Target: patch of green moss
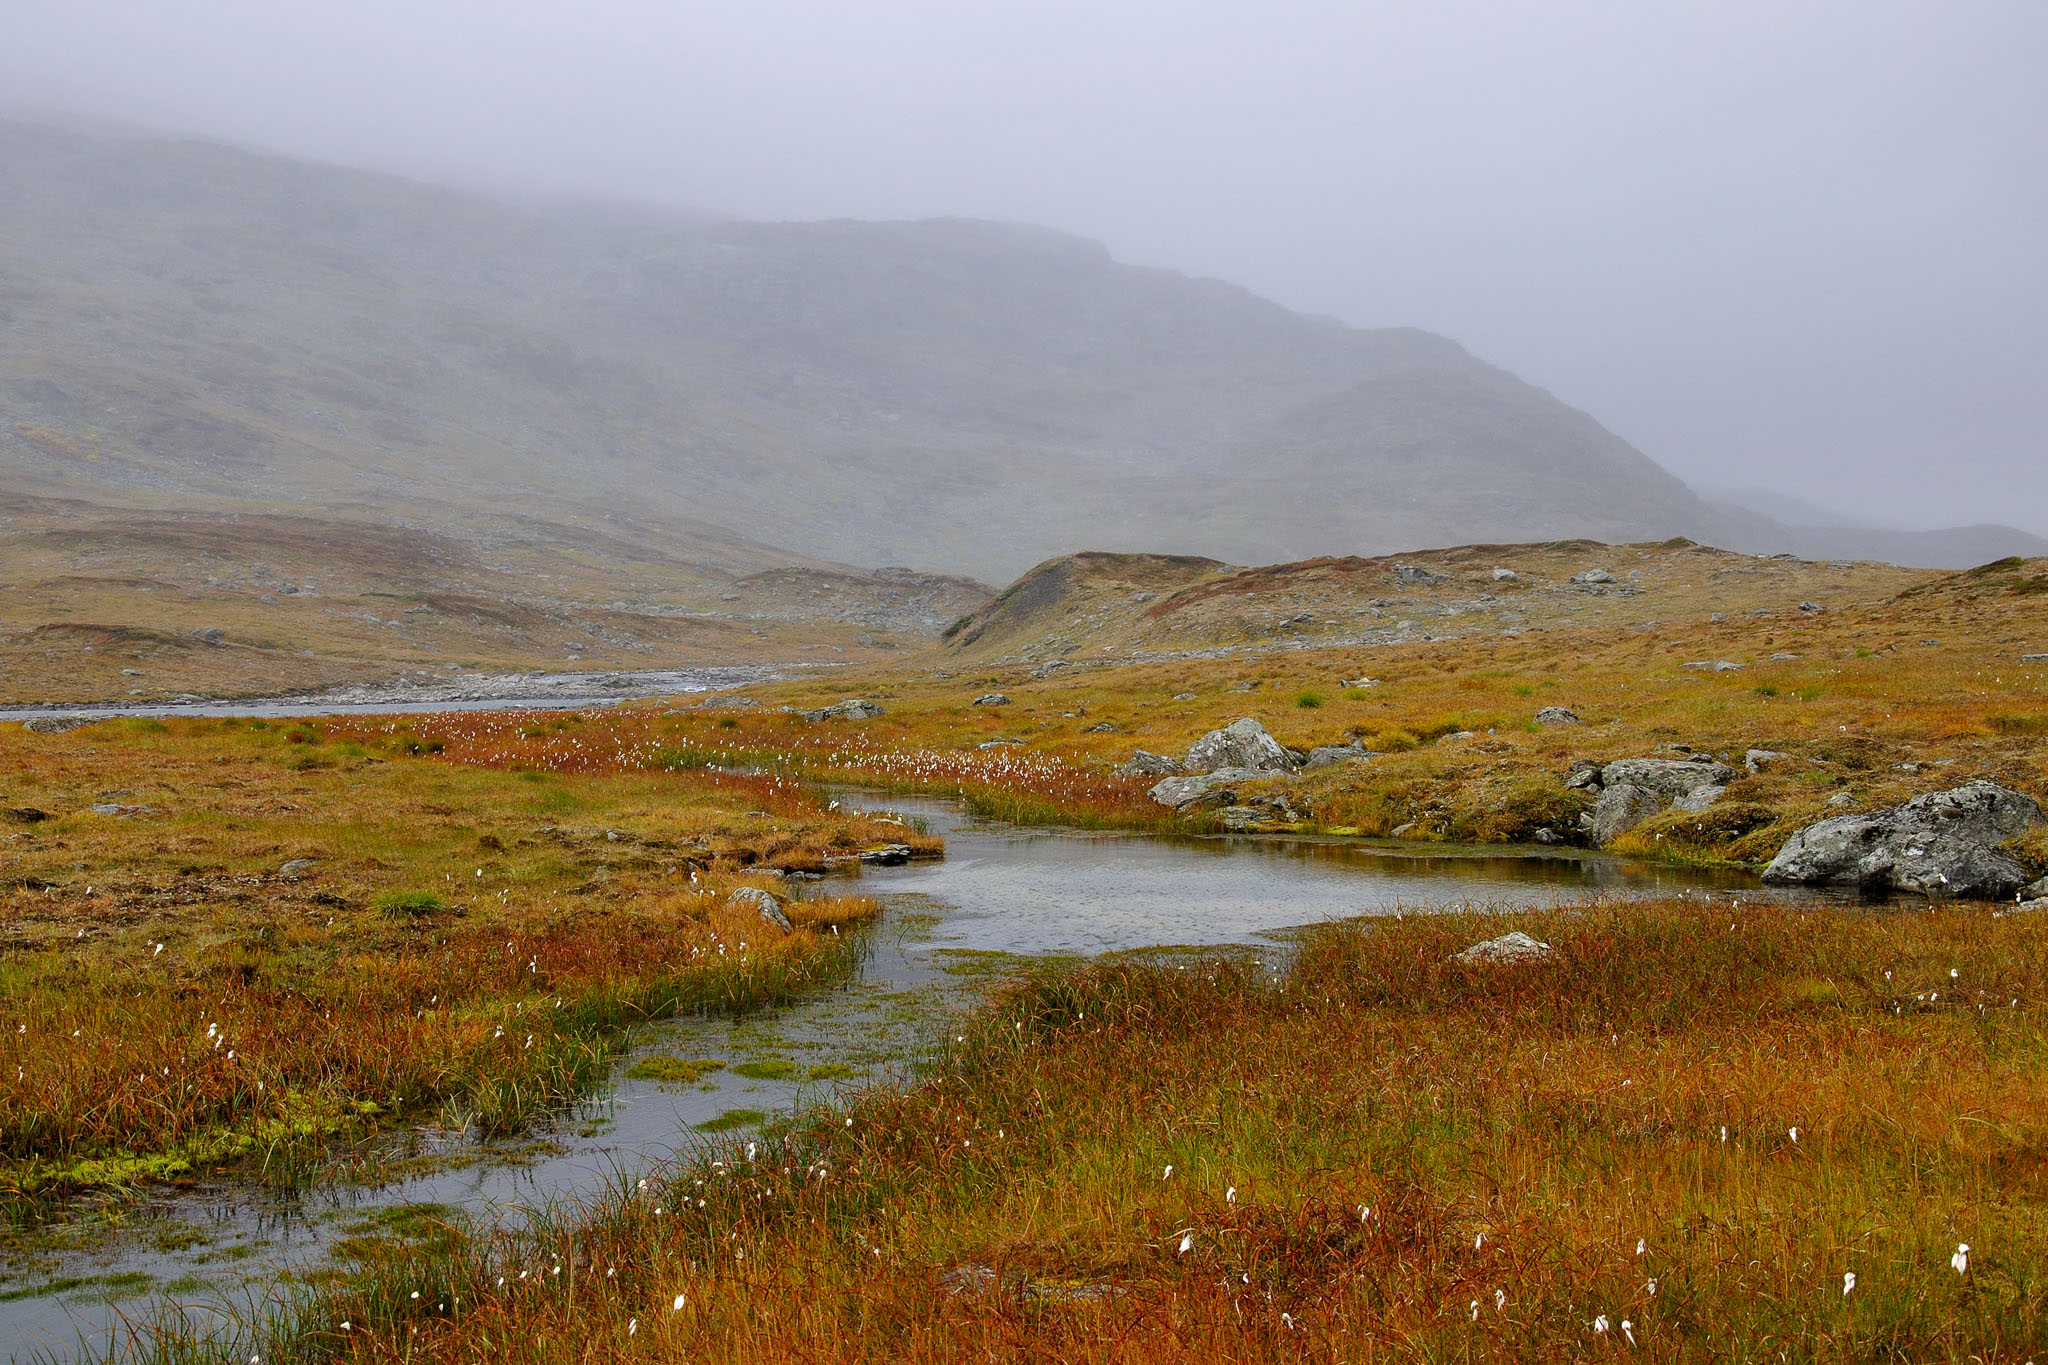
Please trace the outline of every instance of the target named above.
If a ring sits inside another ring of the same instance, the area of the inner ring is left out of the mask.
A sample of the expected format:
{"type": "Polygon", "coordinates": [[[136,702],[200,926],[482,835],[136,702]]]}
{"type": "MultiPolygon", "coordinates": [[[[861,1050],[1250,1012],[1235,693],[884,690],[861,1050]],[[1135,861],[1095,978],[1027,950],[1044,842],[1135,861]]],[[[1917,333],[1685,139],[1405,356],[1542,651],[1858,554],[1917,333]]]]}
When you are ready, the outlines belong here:
{"type": "Polygon", "coordinates": [[[712,1132],[722,1132],[740,1128],[757,1126],[766,1121],[766,1114],[758,1110],[742,1108],[726,1110],[715,1118],[695,1125],[697,1131],[712,1132]]]}
{"type": "Polygon", "coordinates": [[[795,1076],[797,1069],[795,1063],[783,1058],[772,1058],[736,1064],[732,1069],[735,1074],[751,1079],[764,1080],[787,1080],[795,1076]]]}
{"type": "Polygon", "coordinates": [[[711,1059],[687,1059],[664,1055],[645,1057],[631,1065],[625,1073],[630,1079],[655,1081],[665,1083],[693,1083],[714,1072],[723,1069],[724,1062],[711,1059]]]}

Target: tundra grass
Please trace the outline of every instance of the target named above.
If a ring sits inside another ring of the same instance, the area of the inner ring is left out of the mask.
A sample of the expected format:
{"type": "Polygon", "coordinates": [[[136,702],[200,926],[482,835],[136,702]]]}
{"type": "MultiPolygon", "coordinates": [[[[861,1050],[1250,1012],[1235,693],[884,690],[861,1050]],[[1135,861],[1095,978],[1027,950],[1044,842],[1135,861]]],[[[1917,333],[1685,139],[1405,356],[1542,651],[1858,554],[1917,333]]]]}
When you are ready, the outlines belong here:
{"type": "Polygon", "coordinates": [[[2014,590],[2015,570],[1930,576],[1908,590],[1815,613],[1795,608],[1707,614],[1705,598],[1683,619],[1629,620],[1632,598],[1603,599],[1598,621],[1554,620],[1541,629],[1364,646],[1294,647],[1270,640],[1206,657],[1135,662],[1088,658],[1056,668],[932,658],[933,669],[752,688],[757,710],[699,710],[661,719],[678,744],[712,748],[737,760],[904,789],[958,793],[977,811],[1016,821],[1164,829],[1213,827],[1213,812],[1174,816],[1145,797],[1151,781],[1114,772],[1137,748],[1177,757],[1202,733],[1249,715],[1297,749],[1358,742],[1376,756],[1312,772],[1283,786],[1306,831],[1459,843],[1526,842],[1543,830],[1574,844],[1591,797],[1564,787],[1574,764],[1634,757],[1717,756],[1740,773],[1710,817],[1667,816],[1628,833],[1615,851],[1678,862],[1761,865],[1804,823],[1845,811],[1874,809],[1981,776],[2042,797],[2048,781],[2048,665],[2019,663],[2022,652],[2048,649],[2048,597],[2014,590]],[[880,701],[887,713],[875,720],[807,723],[774,704],[805,708],[855,693],[880,701]],[[1534,717],[1546,707],[1569,708],[1582,723],[1541,728],[1534,717]],[[1010,705],[973,706],[974,696],[1000,690],[1010,705]],[[1690,666],[1705,661],[1742,665],[1721,671],[1690,666]],[[1750,771],[1749,751],[1770,751],[1750,771]]]}
{"type": "Polygon", "coordinates": [[[301,1181],[350,1140],[394,1124],[427,1122],[485,1135],[511,1131],[590,1089],[634,1025],[669,1015],[754,1009],[846,978],[861,951],[850,929],[874,914],[874,902],[846,893],[792,902],[787,932],[724,902],[761,867],[835,866],[867,847],[908,840],[932,854],[936,839],[825,807],[784,779],[652,769],[603,742],[585,742],[581,717],[507,718],[507,738],[540,725],[566,756],[553,766],[451,746],[393,723],[114,722],[55,736],[0,730],[8,821],[0,832],[0,1191],[25,1215],[40,1198],[91,1188],[244,1171],[301,1181]]]}
{"type": "MultiPolygon", "coordinates": [[[[1330,1360],[2026,1361],[2048,1346],[2048,1030],[2048,917],[1973,906],[1912,913],[1814,913],[1698,899],[1499,918],[1411,916],[1308,931],[1284,972],[1236,959],[1127,960],[1049,970],[1005,984],[947,1034],[920,1084],[815,1111],[519,1235],[462,1235],[432,1248],[394,1248],[351,1278],[306,1288],[235,1343],[267,1360],[606,1361],[1330,1360]],[[1551,943],[1554,958],[1510,966],[1462,965],[1459,948],[1513,927],[1551,943]]],[[[170,1331],[137,1342],[163,1360],[195,1347],[170,1331]]]]}

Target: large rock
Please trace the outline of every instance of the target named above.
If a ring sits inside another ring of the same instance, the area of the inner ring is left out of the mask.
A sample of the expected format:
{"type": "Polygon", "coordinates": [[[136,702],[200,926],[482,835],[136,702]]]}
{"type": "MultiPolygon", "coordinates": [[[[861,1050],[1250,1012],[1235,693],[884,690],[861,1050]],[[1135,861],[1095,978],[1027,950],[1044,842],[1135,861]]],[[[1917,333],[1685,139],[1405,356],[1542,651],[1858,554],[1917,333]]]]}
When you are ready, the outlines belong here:
{"type": "Polygon", "coordinates": [[[1513,931],[1499,937],[1474,944],[1454,956],[1456,961],[1467,964],[1511,964],[1546,960],[1554,955],[1555,951],[1549,943],[1536,939],[1521,931],[1513,931]]]}
{"type": "Polygon", "coordinates": [[[2025,885],[2030,877],[2025,866],[1996,845],[2047,823],[2033,798],[1981,779],[1950,790],[1919,796],[1889,810],[1825,819],[1794,834],[1766,869],[1762,877],[1769,884],[1848,884],[1944,897],[2005,899],[2025,885]]]}
{"type": "Polygon", "coordinates": [[[1671,809],[1702,811],[1718,799],[1736,775],[1734,770],[1713,760],[1626,759],[1609,763],[1599,770],[1599,800],[1588,818],[1587,828],[1596,844],[1606,844],[1647,818],[1671,809]]]}
{"type": "Polygon", "coordinates": [[[803,720],[814,722],[836,719],[870,719],[884,715],[884,709],[877,703],[861,699],[848,699],[833,706],[802,712],[803,720]]]}
{"type": "Polygon", "coordinates": [[[1298,764],[1293,756],[1255,718],[1240,718],[1225,728],[1208,733],[1190,747],[1183,764],[1189,773],[1206,774],[1231,769],[1247,769],[1261,771],[1290,771],[1298,764]]]}
{"type": "Polygon", "coordinates": [[[1209,773],[1165,778],[1150,789],[1151,798],[1160,804],[1182,811],[1239,804],[1236,791],[1240,786],[1286,775],[1275,771],[1246,768],[1224,768],[1209,773]]]}
{"type": "Polygon", "coordinates": [[[1116,770],[1117,775],[1130,776],[1168,777],[1182,775],[1185,771],[1181,762],[1168,756],[1137,749],[1127,763],[1116,770]]]}
{"type": "Polygon", "coordinates": [[[763,922],[785,931],[793,927],[777,898],[765,890],[750,886],[743,886],[731,892],[724,905],[728,911],[743,912],[752,909],[763,922]]]}

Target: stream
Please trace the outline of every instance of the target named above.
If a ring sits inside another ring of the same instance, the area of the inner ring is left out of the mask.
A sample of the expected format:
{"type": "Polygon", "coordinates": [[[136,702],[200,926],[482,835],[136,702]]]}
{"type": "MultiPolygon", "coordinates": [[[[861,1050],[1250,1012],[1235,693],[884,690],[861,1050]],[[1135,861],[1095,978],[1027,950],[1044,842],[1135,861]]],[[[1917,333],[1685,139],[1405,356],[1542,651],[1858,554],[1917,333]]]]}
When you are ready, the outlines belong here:
{"type": "Polygon", "coordinates": [[[1541,908],[1589,895],[1780,899],[1750,876],[1636,863],[1576,850],[1418,847],[1329,840],[1171,837],[1022,828],[973,820],[954,801],[841,792],[843,798],[926,823],[947,841],[944,861],[865,870],[860,887],[884,903],[855,980],[801,1003],[735,1020],[680,1019],[641,1029],[603,1094],[511,1142],[477,1143],[424,1127],[390,1139],[377,1183],[337,1179],[287,1194],[241,1184],[143,1194],[79,1209],[67,1224],[8,1249],[0,1265],[0,1342],[14,1359],[71,1357],[125,1320],[146,1321],[170,1305],[198,1320],[261,1297],[286,1268],[316,1267],[346,1256],[349,1239],[398,1232],[455,1214],[479,1224],[513,1225],[538,1206],[593,1202],[644,1168],[848,1087],[903,1079],[935,1025],[1021,956],[1082,955],[1163,945],[1249,945],[1257,957],[1285,952],[1274,931],[1334,919],[1416,910],[1541,908]],[[628,1076],[636,1060],[656,1055],[725,1061],[726,1067],[684,1084],[628,1076]]]}

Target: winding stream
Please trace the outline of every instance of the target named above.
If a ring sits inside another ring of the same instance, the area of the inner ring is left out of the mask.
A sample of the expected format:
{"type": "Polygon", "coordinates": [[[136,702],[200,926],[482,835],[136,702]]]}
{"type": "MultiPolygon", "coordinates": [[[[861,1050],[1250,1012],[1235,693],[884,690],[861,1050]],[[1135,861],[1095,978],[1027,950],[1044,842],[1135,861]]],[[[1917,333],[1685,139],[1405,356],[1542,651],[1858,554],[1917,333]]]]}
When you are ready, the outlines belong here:
{"type": "Polygon", "coordinates": [[[859,794],[851,799],[926,821],[948,841],[944,862],[865,871],[862,886],[886,906],[855,981],[805,1003],[739,1020],[679,1020],[648,1028],[618,1065],[608,1092],[516,1142],[480,1145],[426,1129],[398,1137],[387,1155],[396,1174],[374,1185],[331,1181],[291,1196],[235,1185],[118,1202],[10,1255],[0,1269],[0,1342],[15,1358],[65,1356],[127,1317],[143,1321],[169,1302],[202,1318],[261,1294],[285,1268],[315,1266],[345,1253],[348,1238],[404,1230],[409,1215],[513,1224],[543,1204],[592,1200],[647,1165],[839,1088],[902,1077],[937,1020],[967,1003],[1007,955],[1089,954],[1159,945],[1251,944],[1282,951],[1271,931],[1333,919],[1427,909],[1544,907],[1589,895],[1763,897],[1753,877],[1647,865],[1573,851],[1393,847],[1308,839],[1184,838],[1029,829],[973,821],[953,802],[859,794]],[[729,1063],[694,1082],[665,1084],[626,1075],[635,1060],[656,1054],[729,1063]]]}

